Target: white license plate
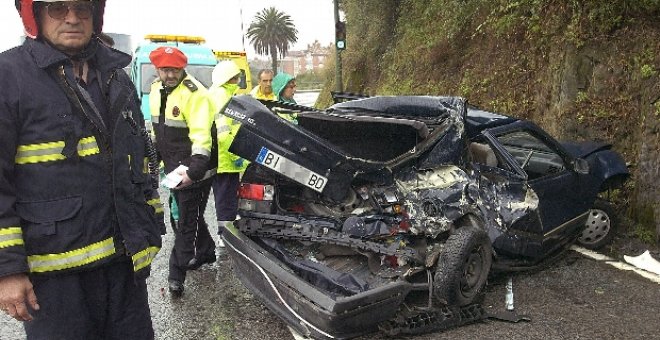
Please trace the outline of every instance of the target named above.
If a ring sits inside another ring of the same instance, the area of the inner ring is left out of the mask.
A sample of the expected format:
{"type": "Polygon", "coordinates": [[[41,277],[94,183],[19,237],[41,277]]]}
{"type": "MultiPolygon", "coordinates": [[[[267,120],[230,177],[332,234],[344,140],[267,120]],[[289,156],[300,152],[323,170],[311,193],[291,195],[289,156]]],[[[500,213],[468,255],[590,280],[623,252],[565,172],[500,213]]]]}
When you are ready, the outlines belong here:
{"type": "Polygon", "coordinates": [[[300,183],[318,192],[322,192],[327,183],[327,178],[316,173],[264,147],[262,147],[256,159],[256,162],[300,183]]]}

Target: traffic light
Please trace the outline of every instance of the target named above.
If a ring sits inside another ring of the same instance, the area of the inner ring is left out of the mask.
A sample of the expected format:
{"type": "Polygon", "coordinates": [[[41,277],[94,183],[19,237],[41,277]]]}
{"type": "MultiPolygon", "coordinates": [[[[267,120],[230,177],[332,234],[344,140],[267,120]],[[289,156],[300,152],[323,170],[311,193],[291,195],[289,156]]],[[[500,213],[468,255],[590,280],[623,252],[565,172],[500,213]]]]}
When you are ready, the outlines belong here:
{"type": "Polygon", "coordinates": [[[342,50],[346,49],[346,29],[345,22],[338,21],[340,22],[336,22],[336,47],[338,50],[342,50]]]}

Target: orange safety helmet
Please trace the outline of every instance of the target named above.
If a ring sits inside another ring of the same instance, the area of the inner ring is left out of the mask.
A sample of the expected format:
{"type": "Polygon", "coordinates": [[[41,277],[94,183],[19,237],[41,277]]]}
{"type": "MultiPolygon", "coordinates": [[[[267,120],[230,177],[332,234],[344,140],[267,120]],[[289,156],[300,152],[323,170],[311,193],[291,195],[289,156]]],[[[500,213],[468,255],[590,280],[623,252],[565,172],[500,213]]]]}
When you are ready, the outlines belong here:
{"type": "MultiPolygon", "coordinates": [[[[15,5],[22,20],[26,36],[33,39],[37,38],[39,34],[39,30],[35,16],[34,5],[35,2],[50,2],[63,1],[61,0],[15,0],[15,5]]],[[[106,0],[90,0],[95,3],[95,11],[93,19],[94,29],[94,33],[99,33],[102,31],[103,21],[103,17],[106,0]]]]}

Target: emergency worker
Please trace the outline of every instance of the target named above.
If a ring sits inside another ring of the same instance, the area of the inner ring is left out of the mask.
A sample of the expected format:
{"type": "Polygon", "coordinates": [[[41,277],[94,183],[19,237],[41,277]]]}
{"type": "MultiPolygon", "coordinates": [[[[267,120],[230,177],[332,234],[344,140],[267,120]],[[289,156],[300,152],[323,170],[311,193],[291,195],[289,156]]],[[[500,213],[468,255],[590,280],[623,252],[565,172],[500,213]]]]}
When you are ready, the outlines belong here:
{"type": "MultiPolygon", "coordinates": [[[[215,66],[212,75],[213,83],[209,91],[214,104],[212,109],[215,114],[215,123],[217,130],[218,154],[217,174],[212,185],[214,194],[216,214],[218,223],[218,234],[222,234],[225,226],[236,219],[238,211],[238,193],[240,178],[240,173],[246,169],[248,161],[229,152],[228,150],[240,126],[239,122],[221,113],[231,98],[239,90],[240,68],[232,61],[222,61],[215,66]]],[[[225,247],[221,238],[220,246],[225,247]]]]}
{"type": "Polygon", "coordinates": [[[24,325],[27,339],[154,339],[145,280],[149,274],[151,262],[161,247],[161,233],[164,229],[162,210],[152,175],[157,175],[156,160],[140,109],[135,88],[122,68],[129,64],[131,57],[101,44],[96,35],[101,32],[105,1],[50,1],[16,0],[15,5],[23,22],[26,38],[23,44],[0,54],[0,184],[0,309],[24,325]]]}
{"type": "MultiPolygon", "coordinates": [[[[294,77],[286,73],[281,72],[276,75],[273,80],[272,84],[273,92],[276,96],[276,100],[283,102],[294,104],[297,104],[293,97],[295,93],[296,85],[294,77]]],[[[297,125],[297,113],[289,110],[276,108],[275,112],[281,117],[297,125]]]]}
{"type": "Polygon", "coordinates": [[[250,94],[253,97],[257,99],[268,100],[277,100],[276,95],[273,91],[272,83],[273,83],[274,72],[269,69],[261,69],[258,74],[258,85],[254,87],[250,94]]]}
{"type": "Polygon", "coordinates": [[[171,224],[175,234],[175,240],[169,261],[169,273],[168,277],[169,289],[173,297],[179,297],[183,294],[186,271],[197,269],[203,264],[216,262],[215,244],[209,232],[204,214],[211,188],[212,178],[215,174],[215,167],[211,165],[218,161],[212,152],[214,141],[212,136],[213,120],[212,104],[205,87],[192,76],[186,73],[187,57],[177,47],[163,46],[152,51],[149,57],[157,72],[158,78],[152,83],[149,102],[157,149],[162,159],[166,173],[177,172],[182,178],[181,183],[172,191],[179,214],[178,222],[171,224]],[[178,168],[183,164],[187,169],[178,168]]]}

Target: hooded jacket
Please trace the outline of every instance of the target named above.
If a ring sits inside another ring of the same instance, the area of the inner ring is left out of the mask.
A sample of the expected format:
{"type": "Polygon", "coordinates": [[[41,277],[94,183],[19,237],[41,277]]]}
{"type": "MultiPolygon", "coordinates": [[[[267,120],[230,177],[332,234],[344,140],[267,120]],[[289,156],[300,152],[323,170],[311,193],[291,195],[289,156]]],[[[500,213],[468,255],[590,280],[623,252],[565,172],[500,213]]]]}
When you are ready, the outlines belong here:
{"type": "Polygon", "coordinates": [[[28,272],[35,274],[74,271],[102,265],[124,254],[131,256],[137,277],[147,277],[152,260],[161,246],[161,232],[164,228],[163,209],[146,167],[148,138],[135,89],[122,68],[130,62],[130,56],[100,45],[88,60],[93,66],[105,104],[106,119],[101,118],[88,96],[68,97],[67,93],[78,91],[71,61],[66,55],[39,41],[27,38],[23,45],[0,54],[0,153],[0,276],[28,272]]]}
{"type": "Polygon", "coordinates": [[[286,99],[281,96],[282,91],[284,90],[288,82],[296,78],[286,73],[281,72],[276,75],[273,79],[273,91],[277,96],[277,100],[280,101],[296,104],[295,100],[292,98],[290,99],[286,99]]]}
{"type": "Polygon", "coordinates": [[[217,130],[218,154],[218,160],[217,173],[236,173],[244,171],[249,163],[248,161],[228,151],[241,125],[239,122],[221,113],[233,96],[238,89],[238,85],[226,84],[219,85],[215,84],[210,89],[210,94],[213,101],[213,112],[215,112],[215,123],[217,130]]]}

